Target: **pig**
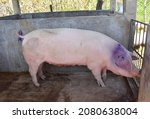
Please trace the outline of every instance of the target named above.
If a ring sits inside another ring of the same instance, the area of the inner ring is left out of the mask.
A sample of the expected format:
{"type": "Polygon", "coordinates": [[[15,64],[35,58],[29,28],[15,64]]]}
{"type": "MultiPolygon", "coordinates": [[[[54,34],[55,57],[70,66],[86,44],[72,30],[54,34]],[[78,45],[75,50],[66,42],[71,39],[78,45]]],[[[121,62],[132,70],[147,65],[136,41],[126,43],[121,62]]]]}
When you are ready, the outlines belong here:
{"type": "Polygon", "coordinates": [[[87,67],[92,73],[97,81],[98,85],[104,87],[105,87],[105,85],[102,79],[102,77],[106,77],[106,71],[109,70],[118,75],[121,75],[127,77],[132,77],[139,76],[139,71],[134,69],[133,67],[132,60],[132,56],[135,57],[135,55],[127,50],[125,47],[118,42],[108,36],[105,35],[99,32],[87,30],[80,29],[64,28],[58,28],[54,29],[38,29],[31,32],[23,36],[22,32],[18,32],[18,39],[23,40],[22,43],[22,49],[24,58],[29,67],[29,71],[32,78],[32,80],[36,87],[41,85],[38,82],[36,74],[38,74],[37,73],[39,69],[39,74],[42,79],[46,79],[45,78],[41,69],[43,64],[41,63],[46,62],[50,64],[63,66],[66,65],[66,66],[73,65],[82,65],[87,66],[87,67]]]}

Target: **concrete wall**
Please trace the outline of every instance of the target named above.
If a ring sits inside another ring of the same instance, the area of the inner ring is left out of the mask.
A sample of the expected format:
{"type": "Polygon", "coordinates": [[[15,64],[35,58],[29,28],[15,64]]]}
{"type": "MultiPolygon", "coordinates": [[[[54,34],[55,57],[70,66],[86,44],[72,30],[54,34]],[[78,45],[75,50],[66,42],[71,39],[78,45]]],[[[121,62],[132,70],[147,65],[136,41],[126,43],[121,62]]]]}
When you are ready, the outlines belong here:
{"type": "Polygon", "coordinates": [[[135,19],[136,17],[136,11],[137,5],[136,7],[137,1],[138,0],[124,0],[124,14],[129,21],[132,19],[135,19]]]}
{"type": "Polygon", "coordinates": [[[5,72],[5,71],[16,72],[26,71],[29,69],[28,68],[23,58],[21,48],[21,43],[18,43],[16,33],[20,28],[24,33],[24,34],[28,33],[33,30],[41,28],[60,28],[65,27],[74,28],[87,29],[95,31],[101,32],[113,38],[118,41],[122,44],[127,47],[128,43],[129,22],[127,20],[123,15],[107,14],[109,15],[105,15],[85,16],[78,16],[70,17],[72,16],[66,17],[68,16],[62,17],[41,18],[30,18],[8,20],[2,19],[0,21],[0,71],[5,72]]]}

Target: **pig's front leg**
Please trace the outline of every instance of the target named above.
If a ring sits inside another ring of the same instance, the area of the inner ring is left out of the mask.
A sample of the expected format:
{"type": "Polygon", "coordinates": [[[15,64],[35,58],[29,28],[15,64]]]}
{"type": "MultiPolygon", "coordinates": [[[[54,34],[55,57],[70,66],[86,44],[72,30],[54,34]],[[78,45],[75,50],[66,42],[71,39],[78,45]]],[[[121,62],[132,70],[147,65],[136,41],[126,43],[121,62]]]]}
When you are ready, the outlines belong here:
{"type": "Polygon", "coordinates": [[[105,87],[105,85],[101,77],[101,71],[98,67],[97,69],[92,69],[92,72],[95,78],[96,79],[99,86],[105,87]]]}

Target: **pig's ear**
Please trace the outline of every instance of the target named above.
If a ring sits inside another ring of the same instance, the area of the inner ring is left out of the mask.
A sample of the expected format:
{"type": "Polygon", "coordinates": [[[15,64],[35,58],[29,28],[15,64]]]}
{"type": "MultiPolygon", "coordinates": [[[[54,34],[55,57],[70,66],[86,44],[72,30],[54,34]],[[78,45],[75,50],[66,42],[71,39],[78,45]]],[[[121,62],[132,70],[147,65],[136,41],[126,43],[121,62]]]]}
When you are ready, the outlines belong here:
{"type": "Polygon", "coordinates": [[[138,57],[137,56],[135,53],[129,52],[132,58],[132,60],[138,60],[140,58],[138,57]]]}

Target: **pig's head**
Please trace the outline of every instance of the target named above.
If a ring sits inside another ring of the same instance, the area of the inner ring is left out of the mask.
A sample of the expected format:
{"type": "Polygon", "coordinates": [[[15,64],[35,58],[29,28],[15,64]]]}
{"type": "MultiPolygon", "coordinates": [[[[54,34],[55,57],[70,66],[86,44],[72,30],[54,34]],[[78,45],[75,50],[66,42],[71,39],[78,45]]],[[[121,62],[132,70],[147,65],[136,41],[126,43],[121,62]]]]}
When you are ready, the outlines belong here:
{"type": "Polygon", "coordinates": [[[119,67],[128,71],[131,71],[131,66],[132,68],[131,63],[131,56],[127,54],[129,53],[125,51],[127,50],[123,49],[125,48],[123,47],[119,44],[114,48],[113,53],[113,55],[112,53],[114,63],[119,67]]]}
{"type": "Polygon", "coordinates": [[[138,70],[135,70],[133,67],[132,60],[132,56],[136,57],[132,54],[132,53],[126,50],[121,44],[117,44],[113,50],[112,55],[112,59],[114,64],[118,67],[126,71],[126,72],[130,72],[130,73],[134,78],[134,76],[138,76],[139,74],[138,70]]]}

